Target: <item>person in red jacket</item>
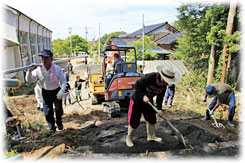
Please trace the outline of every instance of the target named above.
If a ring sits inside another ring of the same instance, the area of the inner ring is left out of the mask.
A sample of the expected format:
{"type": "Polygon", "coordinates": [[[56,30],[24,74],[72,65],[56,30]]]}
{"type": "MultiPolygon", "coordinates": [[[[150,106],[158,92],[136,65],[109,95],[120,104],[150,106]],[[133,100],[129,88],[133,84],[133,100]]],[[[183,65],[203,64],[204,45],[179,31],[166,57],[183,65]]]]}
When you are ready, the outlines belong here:
{"type": "Polygon", "coordinates": [[[128,112],[128,134],[126,140],[126,144],[129,148],[134,146],[132,139],[134,131],[138,127],[140,122],[141,114],[143,114],[146,121],[147,133],[147,141],[156,141],[158,142],[162,140],[161,138],[155,136],[156,113],[147,102],[149,101],[153,104],[153,97],[156,96],[156,102],[158,110],[161,110],[159,115],[162,115],[162,104],[166,89],[168,84],[173,84],[177,83],[180,79],[180,74],[172,68],[167,66],[157,66],[156,68],[157,72],[152,72],[154,73],[147,74],[140,79],[135,83],[135,89],[132,95],[130,100],[130,104],[128,112]]]}

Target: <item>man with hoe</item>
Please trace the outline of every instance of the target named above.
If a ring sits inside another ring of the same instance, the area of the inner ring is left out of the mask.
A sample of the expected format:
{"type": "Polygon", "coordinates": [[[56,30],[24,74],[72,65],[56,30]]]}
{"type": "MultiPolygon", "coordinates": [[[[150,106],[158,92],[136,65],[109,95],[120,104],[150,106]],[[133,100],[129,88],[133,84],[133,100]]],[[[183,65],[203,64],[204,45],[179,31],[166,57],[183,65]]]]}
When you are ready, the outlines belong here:
{"type": "Polygon", "coordinates": [[[156,96],[157,110],[161,110],[159,114],[162,116],[162,104],[166,89],[168,84],[176,84],[180,79],[180,74],[172,68],[167,66],[157,66],[156,68],[157,72],[152,72],[154,73],[147,74],[140,79],[135,83],[135,89],[132,95],[130,100],[130,104],[128,112],[128,134],[126,140],[126,144],[129,148],[134,146],[132,138],[135,130],[139,126],[141,115],[142,113],[146,121],[147,133],[147,141],[155,141],[159,142],[163,139],[156,137],[155,132],[156,117],[156,113],[153,109],[147,102],[149,101],[153,104],[153,97],[156,96]]]}
{"type": "Polygon", "coordinates": [[[215,110],[222,104],[230,105],[229,106],[229,114],[227,124],[232,127],[236,126],[232,123],[232,122],[235,112],[236,104],[234,91],[230,85],[223,83],[219,82],[221,83],[212,83],[212,84],[207,86],[205,90],[206,92],[206,94],[204,98],[203,97],[203,102],[206,102],[206,98],[208,97],[210,98],[214,97],[211,103],[206,111],[206,115],[203,120],[208,120],[210,119],[210,115],[213,115],[215,110]]]}

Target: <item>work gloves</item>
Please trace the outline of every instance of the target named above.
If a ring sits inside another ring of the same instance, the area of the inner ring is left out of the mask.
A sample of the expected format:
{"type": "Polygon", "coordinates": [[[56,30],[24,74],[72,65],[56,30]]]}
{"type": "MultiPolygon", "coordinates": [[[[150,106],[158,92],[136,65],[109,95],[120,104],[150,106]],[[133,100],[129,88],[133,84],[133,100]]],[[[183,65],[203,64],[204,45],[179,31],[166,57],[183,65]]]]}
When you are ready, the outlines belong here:
{"type": "Polygon", "coordinates": [[[57,99],[61,100],[62,99],[65,92],[65,89],[59,89],[61,90],[57,93],[56,97],[57,95],[57,99]]]}
{"type": "Polygon", "coordinates": [[[210,115],[214,115],[214,110],[210,110],[209,113],[210,115]]]}
{"type": "Polygon", "coordinates": [[[202,101],[205,102],[206,102],[206,98],[204,97],[202,101]]]}
{"type": "Polygon", "coordinates": [[[143,100],[146,104],[149,100],[149,99],[146,95],[143,97],[143,100]]]}

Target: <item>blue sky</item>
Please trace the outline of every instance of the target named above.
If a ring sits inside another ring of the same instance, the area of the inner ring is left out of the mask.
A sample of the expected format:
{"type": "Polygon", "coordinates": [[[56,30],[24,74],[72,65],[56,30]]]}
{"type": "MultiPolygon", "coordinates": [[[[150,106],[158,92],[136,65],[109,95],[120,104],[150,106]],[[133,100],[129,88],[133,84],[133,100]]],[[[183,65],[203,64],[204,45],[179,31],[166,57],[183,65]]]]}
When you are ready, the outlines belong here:
{"type": "Polygon", "coordinates": [[[59,38],[64,39],[69,36],[68,28],[72,26],[72,33],[77,34],[85,39],[85,29],[87,26],[88,36],[87,34],[88,40],[92,40],[93,38],[98,39],[99,33],[99,23],[101,28],[101,36],[113,32],[122,30],[128,33],[134,32],[135,31],[142,27],[142,16],[144,13],[144,19],[145,25],[155,24],[167,21],[172,24],[176,20],[177,10],[176,8],[180,6],[181,2],[173,0],[172,1],[160,0],[97,0],[48,0],[2,0],[3,3],[11,6],[24,13],[41,24],[53,31],[53,39],[59,38]]]}

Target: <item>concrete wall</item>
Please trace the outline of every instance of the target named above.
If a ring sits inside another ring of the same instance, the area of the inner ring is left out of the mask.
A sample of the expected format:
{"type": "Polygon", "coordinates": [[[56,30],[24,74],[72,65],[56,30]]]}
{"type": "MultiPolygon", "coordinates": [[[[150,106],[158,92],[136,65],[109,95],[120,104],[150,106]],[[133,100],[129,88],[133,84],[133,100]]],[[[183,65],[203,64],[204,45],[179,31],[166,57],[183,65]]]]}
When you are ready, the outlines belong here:
{"type": "MultiPolygon", "coordinates": [[[[40,24],[31,18],[20,11],[4,5],[3,8],[3,20],[6,28],[3,27],[5,33],[7,33],[9,38],[14,38],[13,35],[15,36],[16,42],[19,42],[19,45],[12,46],[4,45],[1,49],[1,53],[3,60],[2,66],[3,70],[26,66],[33,63],[39,63],[42,61],[38,55],[43,49],[47,49],[51,50],[52,31],[40,24]],[[16,30],[8,30],[8,25],[16,30]],[[25,38],[25,45],[21,38],[25,38]],[[19,37],[23,35],[25,37],[19,37]],[[27,55],[21,55],[25,53],[27,55]]],[[[4,78],[17,78],[24,82],[24,72],[11,73],[13,74],[4,75],[4,78]]]]}

